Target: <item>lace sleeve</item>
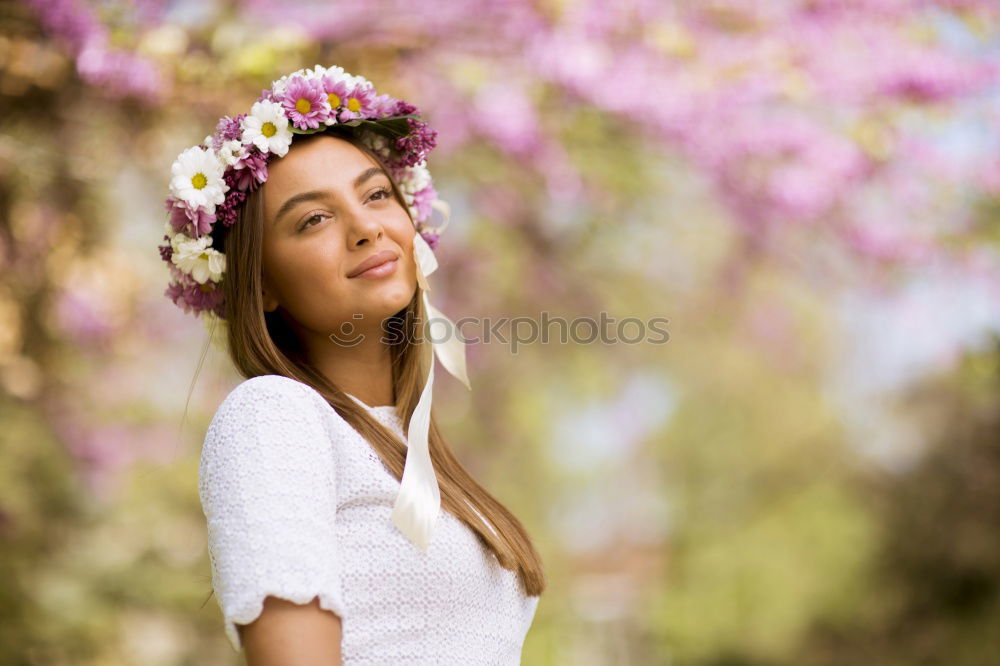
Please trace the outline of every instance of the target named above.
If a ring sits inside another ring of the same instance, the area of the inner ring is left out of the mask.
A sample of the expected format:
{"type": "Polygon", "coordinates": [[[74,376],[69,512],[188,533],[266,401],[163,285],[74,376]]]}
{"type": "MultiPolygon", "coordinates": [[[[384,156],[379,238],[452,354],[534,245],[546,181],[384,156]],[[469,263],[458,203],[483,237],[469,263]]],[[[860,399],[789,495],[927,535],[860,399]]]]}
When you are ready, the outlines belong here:
{"type": "Polygon", "coordinates": [[[199,467],[199,493],[207,524],[213,587],[223,614],[226,634],[235,650],[243,648],[235,624],[248,624],[258,617],[268,594],[301,604],[319,597],[321,607],[344,617],[334,520],[337,513],[335,455],[317,402],[323,399],[308,386],[286,377],[267,375],[244,381],[229,394],[218,409],[207,431],[199,467]]]}

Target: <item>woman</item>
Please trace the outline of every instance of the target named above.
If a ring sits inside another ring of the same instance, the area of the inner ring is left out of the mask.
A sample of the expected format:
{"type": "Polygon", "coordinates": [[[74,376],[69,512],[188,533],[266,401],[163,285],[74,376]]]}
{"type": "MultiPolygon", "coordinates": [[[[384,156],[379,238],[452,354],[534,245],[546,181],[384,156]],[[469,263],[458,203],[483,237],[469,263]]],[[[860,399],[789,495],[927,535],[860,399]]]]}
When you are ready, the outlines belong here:
{"type": "MultiPolygon", "coordinates": [[[[247,114],[223,119],[204,144],[185,151],[173,165],[166,240],[160,251],[174,278],[166,294],[181,307],[225,327],[230,358],[245,378],[219,406],[206,434],[199,471],[200,498],[207,519],[212,578],[230,641],[252,664],[304,664],[519,663],[521,648],[545,584],[540,560],[521,522],[471,477],[449,449],[430,414],[433,352],[442,352],[422,334],[428,314],[439,315],[427,299],[426,275],[436,267],[431,250],[438,237],[427,224],[436,197],[423,161],[435,137],[408,103],[374,93],[370,83],[336,68],[315,67],[278,79],[247,114]]],[[[465,374],[452,349],[439,358],[456,377],[465,374]]]]}

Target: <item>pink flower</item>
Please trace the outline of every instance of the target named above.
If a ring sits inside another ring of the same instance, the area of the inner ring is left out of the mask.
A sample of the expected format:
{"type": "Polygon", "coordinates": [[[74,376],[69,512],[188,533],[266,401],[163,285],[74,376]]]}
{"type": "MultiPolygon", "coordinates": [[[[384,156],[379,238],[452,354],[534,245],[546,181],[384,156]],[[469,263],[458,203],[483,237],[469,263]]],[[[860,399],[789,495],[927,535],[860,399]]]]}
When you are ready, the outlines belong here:
{"type": "Polygon", "coordinates": [[[375,94],[374,90],[359,83],[347,95],[343,103],[344,107],[340,112],[338,116],[341,122],[357,119],[362,119],[374,115],[375,94]]]}
{"type": "Polygon", "coordinates": [[[424,221],[430,219],[432,212],[432,204],[437,198],[437,194],[432,184],[413,194],[414,200],[413,205],[417,212],[416,217],[417,221],[424,221]]]}
{"type": "Polygon", "coordinates": [[[436,249],[438,245],[439,241],[439,237],[436,233],[428,231],[421,231],[420,234],[422,238],[426,241],[432,250],[436,249]]]}
{"type": "Polygon", "coordinates": [[[216,219],[216,215],[208,213],[201,207],[193,210],[186,206],[184,202],[169,196],[165,201],[165,206],[170,215],[169,222],[174,229],[192,238],[196,238],[209,232],[216,219]]]}
{"type": "Polygon", "coordinates": [[[397,105],[396,99],[387,94],[382,94],[374,97],[370,105],[371,110],[373,115],[379,118],[385,118],[394,115],[397,105]]]}
{"type": "Polygon", "coordinates": [[[337,121],[336,110],[347,103],[347,98],[350,90],[346,82],[329,75],[322,77],[322,86],[327,97],[331,112],[326,122],[329,125],[337,121]]]}
{"type": "Polygon", "coordinates": [[[288,83],[281,97],[280,102],[293,125],[300,129],[317,129],[321,123],[325,123],[331,111],[326,94],[321,83],[313,79],[308,79],[301,77],[293,77],[288,83]]]}
{"type": "Polygon", "coordinates": [[[219,285],[211,281],[201,284],[197,283],[188,276],[176,270],[171,270],[174,280],[169,284],[164,293],[169,298],[186,313],[192,313],[199,314],[205,311],[211,311],[223,318],[224,315],[224,294],[219,285]]]}
{"type": "Polygon", "coordinates": [[[249,150],[246,156],[238,161],[234,167],[236,179],[232,182],[226,181],[232,188],[234,184],[237,189],[244,191],[252,191],[260,184],[266,181],[268,176],[267,165],[270,153],[266,155],[254,147],[249,150]]]}

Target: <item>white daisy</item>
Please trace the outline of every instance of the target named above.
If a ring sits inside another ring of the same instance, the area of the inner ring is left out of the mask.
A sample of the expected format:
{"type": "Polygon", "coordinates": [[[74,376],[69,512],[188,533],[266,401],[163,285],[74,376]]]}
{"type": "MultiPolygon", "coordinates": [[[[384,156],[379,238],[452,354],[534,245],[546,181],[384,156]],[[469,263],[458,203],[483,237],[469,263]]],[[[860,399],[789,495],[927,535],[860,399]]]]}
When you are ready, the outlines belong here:
{"type": "Polygon", "coordinates": [[[188,274],[199,284],[203,284],[209,280],[219,282],[225,270],[225,255],[211,247],[212,240],[211,236],[207,234],[195,239],[189,237],[179,232],[171,238],[172,253],[171,260],[179,269],[188,274]]]}
{"type": "Polygon", "coordinates": [[[203,207],[207,213],[214,214],[216,205],[222,204],[229,189],[223,178],[224,166],[211,150],[195,146],[183,151],[174,162],[171,169],[172,175],[170,190],[175,197],[184,201],[193,209],[203,207]]]}
{"type": "Polygon", "coordinates": [[[238,140],[227,140],[223,143],[218,152],[218,156],[221,161],[230,166],[234,166],[245,154],[245,150],[243,144],[238,140]]]}
{"type": "Polygon", "coordinates": [[[293,137],[290,124],[280,103],[265,100],[254,103],[250,114],[244,117],[241,123],[243,130],[241,141],[245,144],[252,142],[260,151],[265,153],[270,152],[280,157],[284,156],[287,152],[293,137]]]}

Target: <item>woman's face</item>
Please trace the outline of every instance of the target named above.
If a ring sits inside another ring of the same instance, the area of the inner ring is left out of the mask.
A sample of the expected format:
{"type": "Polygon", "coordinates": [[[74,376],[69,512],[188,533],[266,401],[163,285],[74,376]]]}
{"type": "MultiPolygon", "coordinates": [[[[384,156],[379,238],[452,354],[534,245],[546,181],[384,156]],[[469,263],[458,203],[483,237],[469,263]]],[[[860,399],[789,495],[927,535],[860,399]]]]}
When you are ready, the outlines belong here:
{"type": "Polygon", "coordinates": [[[347,141],[324,134],[292,146],[286,155],[268,164],[268,178],[262,192],[264,216],[262,257],[263,265],[264,310],[272,311],[281,306],[298,325],[325,337],[335,332],[340,333],[344,322],[352,323],[352,330],[377,330],[384,319],[400,311],[411,301],[417,287],[413,251],[414,228],[409,215],[393,195],[389,177],[370,156],[347,141]],[[361,263],[385,251],[397,257],[378,272],[354,275],[361,263]]]}

